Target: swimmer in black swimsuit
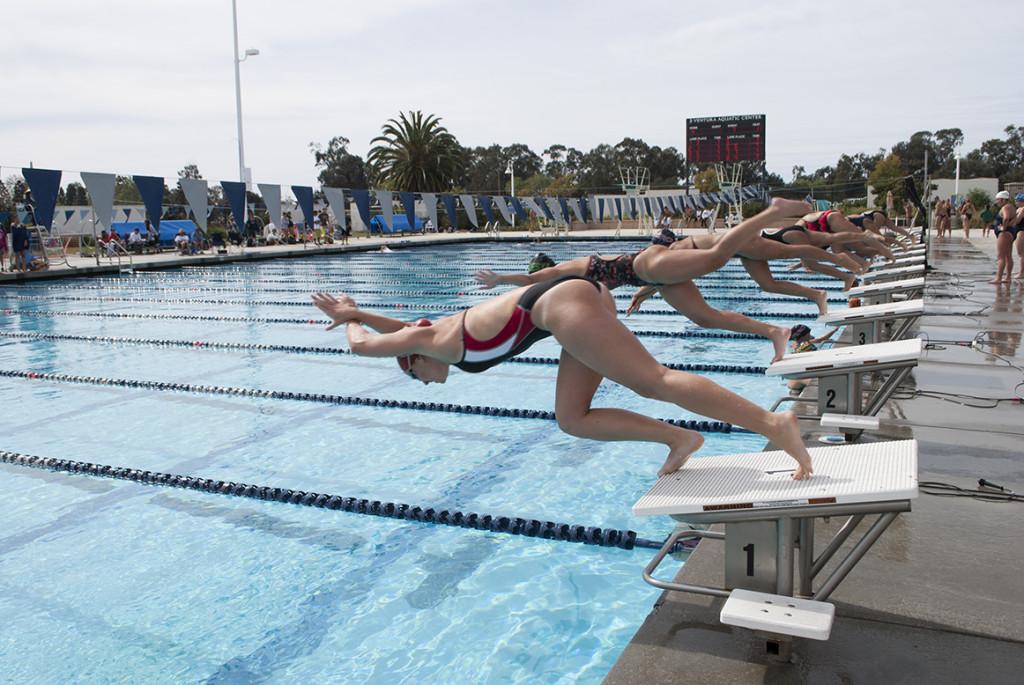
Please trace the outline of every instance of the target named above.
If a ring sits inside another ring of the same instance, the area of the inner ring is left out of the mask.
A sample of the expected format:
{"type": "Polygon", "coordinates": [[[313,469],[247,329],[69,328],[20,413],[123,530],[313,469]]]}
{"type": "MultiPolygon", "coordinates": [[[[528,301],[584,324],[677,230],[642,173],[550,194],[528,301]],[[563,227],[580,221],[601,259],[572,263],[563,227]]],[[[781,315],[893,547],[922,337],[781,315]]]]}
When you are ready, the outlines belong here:
{"type": "MultiPolygon", "coordinates": [[[[698,287],[690,280],[658,286],[658,290],[667,303],[698,326],[748,333],[764,337],[772,341],[774,352],[772,362],[780,360],[785,353],[789,332],[787,328],[764,323],[734,312],[726,312],[712,308],[705,301],[698,287]]],[[[527,275],[498,274],[489,270],[476,273],[476,279],[488,289],[501,284],[526,285],[566,275],[580,276],[599,282],[610,290],[625,285],[646,285],[636,274],[634,266],[636,254],[613,257],[592,256],[577,258],[551,268],[534,271],[527,275]]],[[[695,247],[694,237],[689,236],[677,241],[672,231],[663,229],[653,236],[652,243],[665,247],[695,247]]],[[[634,299],[635,307],[631,304],[631,313],[640,305],[634,299]]]]}
{"type": "Polygon", "coordinates": [[[1013,267],[1013,244],[1021,227],[1017,225],[1017,215],[1011,202],[1009,191],[1002,190],[996,194],[997,213],[993,223],[993,229],[996,236],[997,258],[997,265],[996,276],[990,283],[997,284],[1011,281],[1013,267]]]}
{"type": "Polygon", "coordinates": [[[769,207],[757,215],[746,220],[722,235],[704,249],[675,250],[681,240],[671,245],[653,244],[640,252],[624,255],[605,256],[597,255],[576,258],[532,274],[499,274],[488,269],[476,273],[474,277],[488,289],[500,284],[527,285],[567,275],[572,275],[592,278],[610,287],[626,284],[636,285],[681,283],[717,270],[747,244],[757,239],[761,230],[778,223],[781,219],[794,216],[808,208],[807,203],[788,200],[774,199],[769,207]]]}
{"type": "MultiPolygon", "coordinates": [[[[762,232],[762,238],[787,245],[812,245],[819,248],[824,252],[831,246],[860,241],[860,235],[847,232],[831,233],[811,232],[802,226],[795,225],[786,227],[774,233],[762,232]]],[[[805,270],[829,276],[844,281],[844,290],[848,290],[856,284],[858,279],[855,274],[865,270],[858,264],[854,264],[853,272],[844,272],[827,265],[820,263],[820,259],[811,259],[805,257],[801,259],[801,264],[805,270]]],[[[791,268],[800,268],[796,266],[791,268]]]]}
{"type": "Polygon", "coordinates": [[[522,351],[537,340],[551,334],[562,347],[555,392],[555,413],[560,429],[572,435],[596,440],[655,442],[668,446],[668,456],[658,473],[663,475],[679,470],[703,442],[701,434],[622,409],[592,407],[593,397],[605,377],[649,398],[669,402],[693,412],[744,427],[762,434],[798,461],[793,477],[800,480],[812,474],[811,460],[802,440],[797,417],[791,412],[771,413],[703,377],[669,369],[657,362],[630,331],[616,317],[614,304],[606,288],[576,276],[516,289],[452,315],[413,324],[359,309],[352,297],[316,293],[312,302],[333,321],[328,330],[345,324],[352,353],[369,357],[397,357],[404,372],[423,383],[444,383],[453,364],[471,372],[480,372],[522,351]],[[364,325],[378,331],[378,335],[369,334],[364,325]]]}

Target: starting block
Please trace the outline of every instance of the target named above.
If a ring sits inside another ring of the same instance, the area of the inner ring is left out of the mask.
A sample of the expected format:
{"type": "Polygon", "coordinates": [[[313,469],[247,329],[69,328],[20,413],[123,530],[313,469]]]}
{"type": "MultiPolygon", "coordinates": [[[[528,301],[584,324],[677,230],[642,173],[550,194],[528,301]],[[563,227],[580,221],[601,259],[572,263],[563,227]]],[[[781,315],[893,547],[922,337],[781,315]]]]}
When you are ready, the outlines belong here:
{"type": "MultiPolygon", "coordinates": [[[[923,341],[919,338],[845,347],[786,355],[783,359],[770,365],[765,375],[794,379],[818,379],[817,412],[816,416],[803,418],[817,418],[826,413],[874,416],[906,377],[917,365],[923,350],[923,341]],[[885,371],[891,372],[865,404],[863,383],[865,375],[885,371]]],[[[775,406],[791,397],[787,396],[778,400],[775,406]]]]}
{"type": "Polygon", "coordinates": [[[926,268],[923,263],[903,266],[892,266],[875,270],[869,271],[860,276],[863,283],[875,283],[885,281],[893,281],[923,276],[926,268]]]}
{"type": "Polygon", "coordinates": [[[847,298],[858,297],[866,300],[870,303],[889,302],[896,298],[892,296],[902,293],[906,295],[906,299],[912,299],[918,297],[924,289],[925,283],[924,277],[919,277],[904,280],[880,282],[854,287],[846,292],[847,298]]]}
{"type": "Polygon", "coordinates": [[[795,463],[784,451],[775,451],[694,458],[681,470],[662,477],[632,507],[637,516],[668,515],[676,521],[691,524],[724,524],[724,532],[677,528],[643,571],[644,581],[662,589],[726,598],[720,618],[723,623],[783,636],[828,639],[834,609],[825,602],[900,513],[909,511],[918,491],[916,440],[809,448],[815,475],[799,482],[791,478],[795,463]],[[722,540],[725,547],[724,586],[718,587],[671,582],[654,578],[654,572],[681,539],[694,537],[722,540]],[[846,515],[847,521],[815,556],[815,519],[846,515]],[[867,516],[878,514],[877,518],[820,584],[816,578],[867,516]],[[812,599],[808,602],[794,602],[794,594],[812,599]],[[799,585],[795,583],[794,561],[799,571],[799,585]]]}
{"type": "Polygon", "coordinates": [[[888,336],[888,340],[902,340],[910,328],[924,313],[924,299],[916,299],[899,302],[890,302],[831,311],[818,317],[817,323],[835,326],[845,325],[851,327],[853,345],[872,344],[885,341],[884,331],[897,321],[901,321],[898,327],[888,336]]]}
{"type": "Polygon", "coordinates": [[[913,254],[905,256],[897,256],[894,262],[883,261],[874,263],[869,267],[869,271],[875,271],[917,265],[922,265],[926,263],[926,256],[923,254],[916,255],[913,254]]]}

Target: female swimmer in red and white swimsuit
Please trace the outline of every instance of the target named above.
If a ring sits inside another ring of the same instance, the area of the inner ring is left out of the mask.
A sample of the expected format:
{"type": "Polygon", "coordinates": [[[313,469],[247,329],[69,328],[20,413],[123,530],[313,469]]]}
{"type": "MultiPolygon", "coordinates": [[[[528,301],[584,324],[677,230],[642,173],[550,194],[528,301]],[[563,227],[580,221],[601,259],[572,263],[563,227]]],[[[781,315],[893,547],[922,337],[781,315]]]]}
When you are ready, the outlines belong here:
{"type": "Polygon", "coordinates": [[[623,409],[591,407],[595,392],[605,377],[645,397],[669,402],[699,414],[745,427],[763,435],[798,461],[792,477],[800,480],[812,474],[811,460],[801,438],[797,417],[791,412],[771,413],[703,377],[670,369],[660,364],[617,318],[613,301],[606,287],[580,277],[571,276],[513,290],[458,313],[415,325],[359,309],[352,297],[316,293],[312,301],[334,321],[327,329],[345,325],[352,353],[370,357],[396,357],[404,373],[425,383],[445,383],[451,366],[476,374],[526,350],[534,342],[550,335],[562,346],[555,391],[555,413],[560,429],[572,435],[595,440],[656,442],[668,446],[669,454],[658,475],[664,475],[679,470],[704,441],[698,433],[623,409]],[[369,334],[364,325],[378,331],[378,335],[369,334]]]}

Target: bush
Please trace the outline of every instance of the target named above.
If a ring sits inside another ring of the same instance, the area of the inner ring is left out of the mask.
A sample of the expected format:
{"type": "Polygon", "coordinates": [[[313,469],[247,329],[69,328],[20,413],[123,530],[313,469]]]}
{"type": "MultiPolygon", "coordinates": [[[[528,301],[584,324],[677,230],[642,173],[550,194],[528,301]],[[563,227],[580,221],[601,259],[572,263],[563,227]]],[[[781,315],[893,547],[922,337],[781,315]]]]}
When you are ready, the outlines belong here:
{"type": "Polygon", "coordinates": [[[96,255],[96,242],[94,237],[90,235],[83,235],[80,238],[79,251],[80,257],[91,257],[96,255]]]}
{"type": "Polygon", "coordinates": [[[767,208],[767,204],[761,201],[752,201],[742,205],[742,214],[744,219],[749,218],[763,211],[767,208]]]}

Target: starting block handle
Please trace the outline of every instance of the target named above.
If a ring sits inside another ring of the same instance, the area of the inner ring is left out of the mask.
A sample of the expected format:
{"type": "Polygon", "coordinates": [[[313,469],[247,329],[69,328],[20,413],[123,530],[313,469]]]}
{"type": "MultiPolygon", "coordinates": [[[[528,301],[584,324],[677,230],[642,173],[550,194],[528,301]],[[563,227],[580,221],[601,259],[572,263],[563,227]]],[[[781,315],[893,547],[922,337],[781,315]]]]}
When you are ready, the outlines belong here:
{"type": "Polygon", "coordinates": [[[696,538],[725,539],[724,533],[709,531],[687,530],[676,530],[665,542],[645,568],[643,572],[643,578],[645,582],[660,589],[729,598],[730,592],[722,589],[706,586],[677,583],[659,580],[652,575],[664,559],[674,548],[677,542],[685,538],[696,538]]]}

